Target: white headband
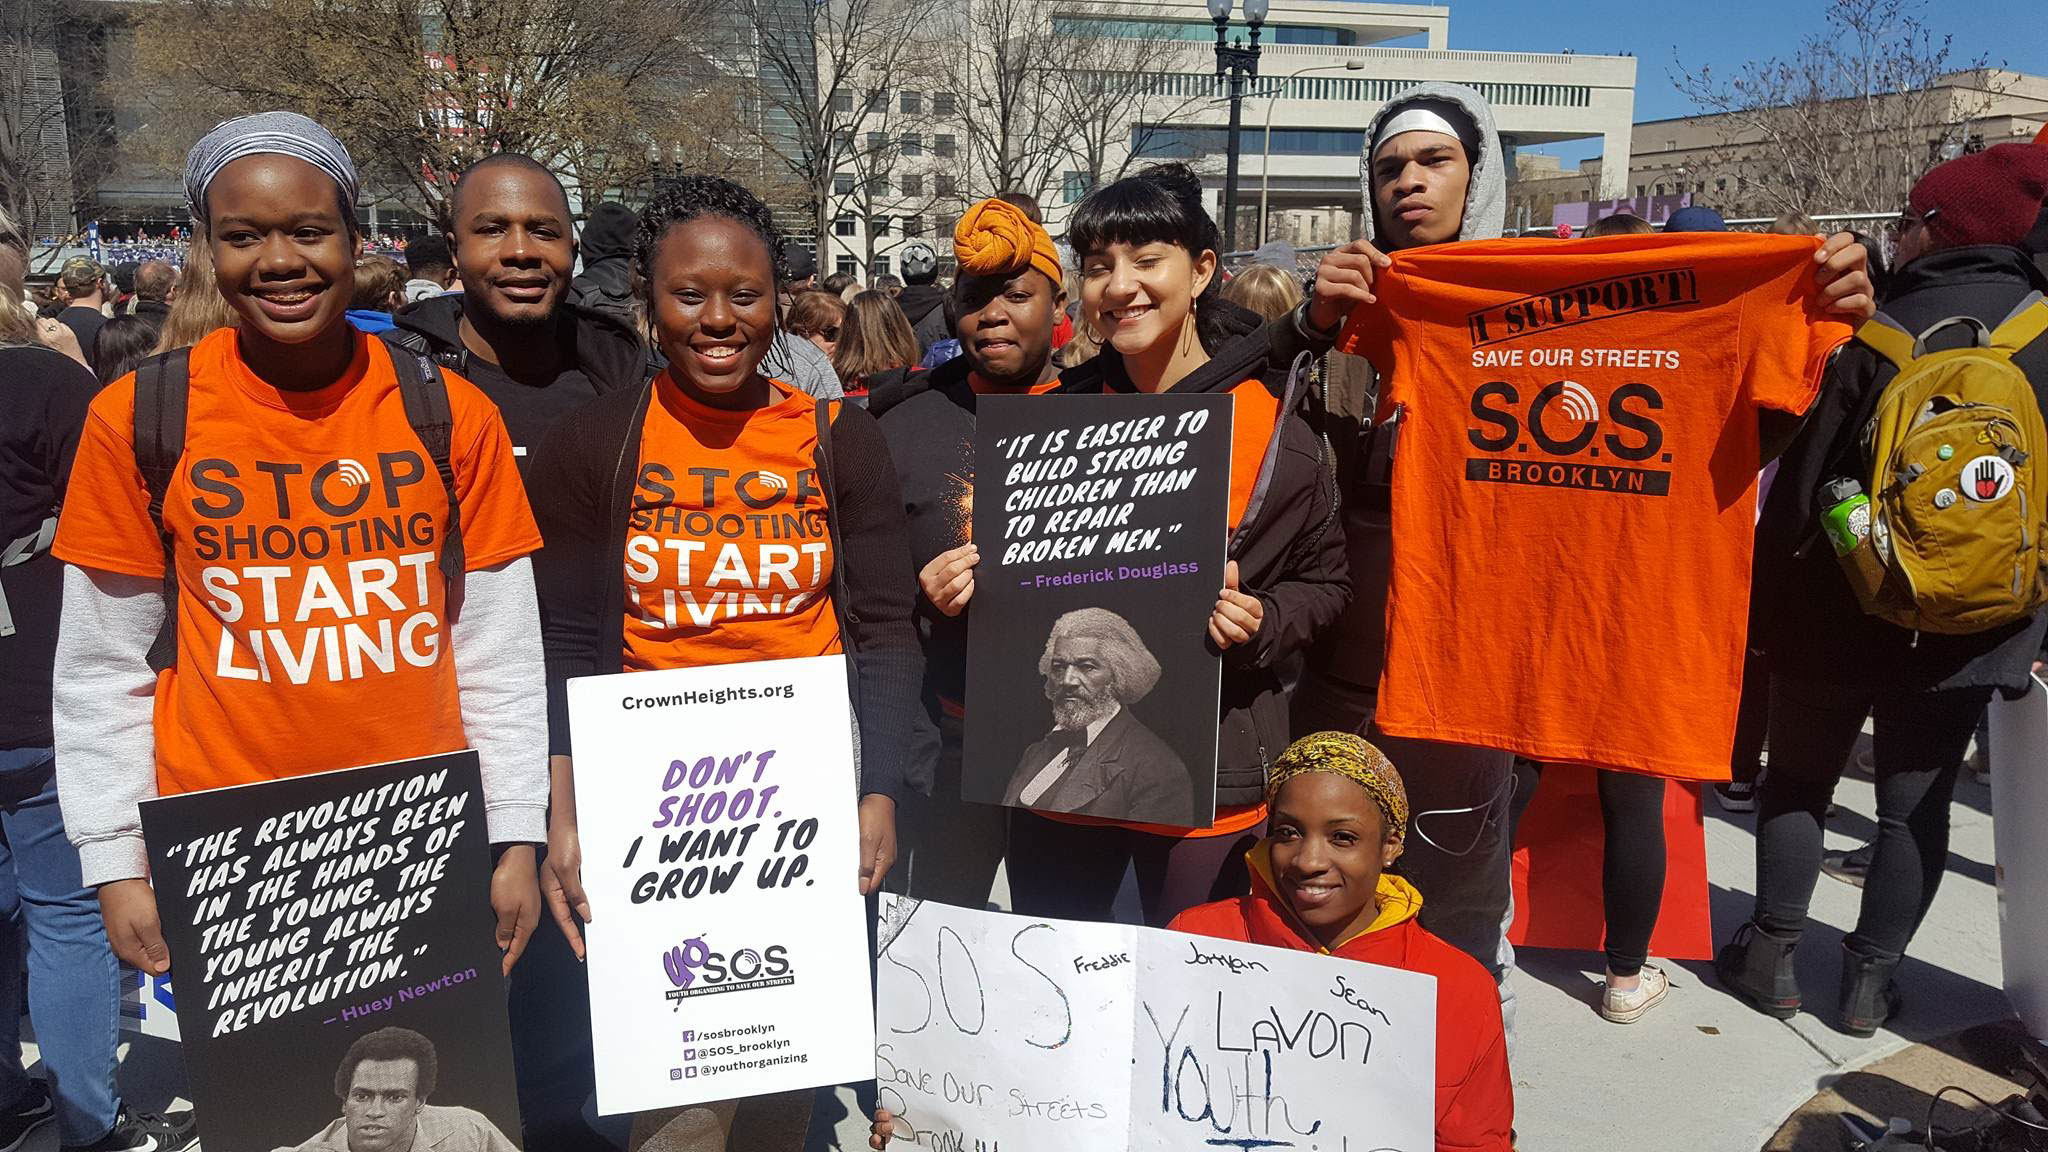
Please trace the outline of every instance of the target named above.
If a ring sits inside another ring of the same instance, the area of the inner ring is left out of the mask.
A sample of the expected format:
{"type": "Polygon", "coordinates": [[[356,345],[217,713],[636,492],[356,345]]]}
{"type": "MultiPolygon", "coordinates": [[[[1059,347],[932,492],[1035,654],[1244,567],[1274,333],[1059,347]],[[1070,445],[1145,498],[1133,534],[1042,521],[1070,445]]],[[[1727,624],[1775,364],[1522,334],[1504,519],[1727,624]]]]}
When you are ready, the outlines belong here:
{"type": "Polygon", "coordinates": [[[1440,133],[1462,141],[1461,133],[1446,117],[1427,107],[1411,106],[1388,118],[1382,125],[1373,143],[1373,150],[1376,154],[1379,147],[1394,136],[1414,131],[1430,131],[1440,133]]]}

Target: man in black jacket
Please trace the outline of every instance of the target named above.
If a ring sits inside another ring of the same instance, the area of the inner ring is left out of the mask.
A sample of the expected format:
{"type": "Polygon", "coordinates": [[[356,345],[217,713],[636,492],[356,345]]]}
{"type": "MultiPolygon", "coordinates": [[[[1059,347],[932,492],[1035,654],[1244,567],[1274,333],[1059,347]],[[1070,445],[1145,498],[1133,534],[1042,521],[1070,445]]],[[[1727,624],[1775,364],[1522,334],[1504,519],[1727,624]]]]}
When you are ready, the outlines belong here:
{"type": "MultiPolygon", "coordinates": [[[[1821,487],[1835,477],[1869,477],[1861,430],[1896,368],[1859,340],[1840,355],[1800,437],[1786,455],[1762,515],[1757,546],[1758,621],[1770,655],[1770,767],[1759,792],[1756,907],[1715,964],[1724,983],[1766,1014],[1788,1018],[1802,1007],[1793,961],[1820,863],[1825,809],[1866,715],[1875,713],[1878,828],[1858,925],[1844,941],[1838,1027],[1854,1035],[1870,1035],[1900,1008],[1893,976],[1946,868],[1949,803],[1965,747],[1993,690],[2022,690],[2048,627],[2048,614],[1965,636],[1914,633],[1864,614],[1820,533],[1821,487]]],[[[1994,330],[2048,281],[2019,247],[2048,201],[2048,149],[2007,144],[1936,167],[1915,186],[1900,222],[1897,265],[1883,311],[1907,332],[1922,333],[1949,317],[1968,317],[1994,330]]],[[[2048,404],[2048,338],[2038,338],[2014,356],[2040,401],[2048,404]]],[[[1952,324],[1930,341],[1935,349],[1958,345],[1971,329],[1952,324]]]]}
{"type": "MultiPolygon", "coordinates": [[[[566,302],[577,252],[569,204],[560,182],[544,167],[522,154],[498,153],[472,166],[459,177],[452,196],[454,255],[463,293],[424,299],[401,310],[385,339],[400,348],[427,356],[474,383],[499,406],[524,477],[530,453],[557,422],[598,394],[636,386],[645,378],[646,353],[628,324],[566,302]]],[[[595,1092],[586,979],[554,919],[544,916],[512,978],[510,1018],[526,1147],[577,1152],[608,1152],[609,1146],[582,1121],[582,1106],[595,1092]]]]}
{"type": "Polygon", "coordinates": [[[932,344],[950,335],[945,303],[945,292],[937,284],[937,260],[935,252],[926,244],[914,242],[905,246],[901,256],[901,268],[905,286],[896,298],[918,339],[920,358],[929,350],[932,344]]]}
{"type": "Polygon", "coordinates": [[[475,384],[500,407],[523,473],[527,456],[557,420],[596,394],[637,385],[645,378],[646,354],[629,323],[565,302],[578,251],[567,197],[555,176],[532,159],[515,153],[499,153],[477,163],[458,177],[452,197],[454,255],[463,293],[421,300],[401,310],[387,341],[427,356],[475,384]]]}
{"type": "Polygon", "coordinates": [[[571,283],[570,301],[585,310],[602,313],[630,328],[638,322],[633,308],[632,255],[638,229],[638,216],[628,207],[615,203],[601,203],[590,210],[581,237],[582,272],[571,283]]]}

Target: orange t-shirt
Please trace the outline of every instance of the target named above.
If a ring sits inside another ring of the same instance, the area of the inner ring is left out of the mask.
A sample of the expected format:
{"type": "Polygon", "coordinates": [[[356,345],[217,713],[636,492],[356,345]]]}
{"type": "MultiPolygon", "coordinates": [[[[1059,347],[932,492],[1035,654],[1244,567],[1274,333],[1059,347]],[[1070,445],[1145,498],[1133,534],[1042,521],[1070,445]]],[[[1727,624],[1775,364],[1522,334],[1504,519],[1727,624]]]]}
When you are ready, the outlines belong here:
{"type": "Polygon", "coordinates": [[[1827,357],[1852,331],[1819,310],[1812,238],[1717,234],[1473,242],[1403,251],[1374,280],[1380,304],[1355,310],[1337,347],[1368,357],[1382,372],[1381,408],[1406,407],[1394,461],[1388,641],[1376,721],[1386,732],[1687,779],[1727,780],[1742,667],[1758,466],[1757,409],[1803,412],[1814,398],[1827,357]]]}
{"type": "Polygon", "coordinates": [[[741,412],[712,408],[688,397],[666,373],[657,378],[644,421],[625,549],[625,667],[646,670],[825,655],[842,651],[838,623],[830,599],[834,557],[826,517],[827,495],[819,484],[814,460],[817,440],[815,402],[809,395],[772,380],[775,399],[765,407],[741,412]]]}
{"type": "MultiPolygon", "coordinates": [[[[1229,393],[1232,400],[1232,442],[1226,532],[1234,531],[1245,512],[1279,416],[1280,401],[1257,377],[1238,383],[1229,393]]],[[[1268,812],[1264,802],[1250,805],[1218,807],[1210,827],[1195,828],[1116,820],[1074,814],[1043,812],[1037,814],[1060,822],[1121,827],[1173,838],[1210,838],[1234,834],[1255,827],[1266,819],[1268,812]]]]}
{"type": "MultiPolygon", "coordinates": [[[[191,349],[186,439],[163,506],[178,582],[178,660],[160,676],[153,706],[159,793],[169,795],[458,750],[465,746],[439,560],[447,498],[434,466],[407,420],[388,351],[377,339],[357,334],[354,360],[340,381],[314,392],[284,392],[263,382],[241,361],[236,331],[220,329],[191,349]]],[[[90,406],[53,552],[71,565],[161,580],[164,552],[149,517],[147,490],[134,458],[132,374],[102,391],[90,406]]],[[[467,381],[448,373],[446,381],[454,423],[452,455],[467,568],[494,568],[540,547],[503,422],[492,403],[467,381]]]]}

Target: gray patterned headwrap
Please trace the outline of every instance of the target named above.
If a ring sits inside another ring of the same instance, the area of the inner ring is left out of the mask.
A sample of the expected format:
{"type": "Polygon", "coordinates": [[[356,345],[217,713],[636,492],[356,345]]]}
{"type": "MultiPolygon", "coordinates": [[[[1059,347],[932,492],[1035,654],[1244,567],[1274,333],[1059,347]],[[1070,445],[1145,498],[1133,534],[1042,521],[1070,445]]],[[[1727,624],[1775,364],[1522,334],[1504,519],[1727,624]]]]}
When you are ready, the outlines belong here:
{"type": "Polygon", "coordinates": [[[183,182],[194,220],[203,229],[206,223],[206,193],[211,183],[228,164],[238,159],[255,154],[280,154],[294,157],[315,166],[335,181],[339,188],[344,216],[353,228],[353,214],[360,187],[356,168],[345,146],[329,130],[301,114],[283,111],[272,111],[247,115],[223,122],[200,139],[188,153],[183,182]]]}

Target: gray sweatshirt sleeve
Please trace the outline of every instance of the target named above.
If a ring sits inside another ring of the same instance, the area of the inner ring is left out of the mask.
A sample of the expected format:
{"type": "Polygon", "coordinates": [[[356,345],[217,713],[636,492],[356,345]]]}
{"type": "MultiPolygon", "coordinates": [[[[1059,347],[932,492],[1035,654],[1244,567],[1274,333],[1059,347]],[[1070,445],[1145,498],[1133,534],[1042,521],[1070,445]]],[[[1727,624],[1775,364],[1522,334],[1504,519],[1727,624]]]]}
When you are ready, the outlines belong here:
{"type": "Polygon", "coordinates": [[[546,684],[537,598],[530,559],[522,557],[491,568],[469,571],[463,579],[462,601],[451,626],[451,649],[455,661],[463,728],[480,761],[489,838],[492,843],[538,843],[546,840],[546,816],[549,794],[546,684]]]}
{"type": "Polygon", "coordinates": [[[59,802],[68,837],[79,850],[83,884],[88,887],[147,876],[147,861],[138,804],[158,795],[152,724],[157,677],[148,666],[147,653],[165,614],[162,584],[157,580],[65,565],[56,662],[53,715],[59,802]]]}

